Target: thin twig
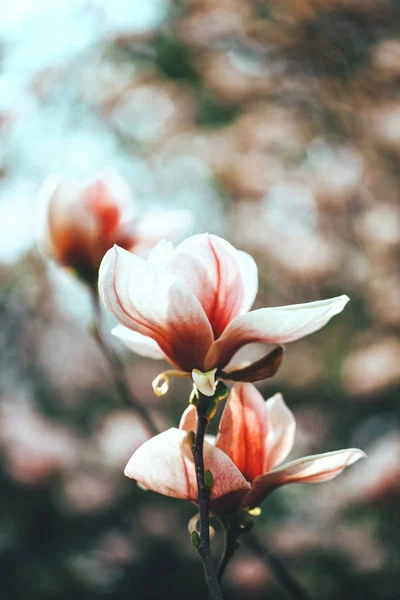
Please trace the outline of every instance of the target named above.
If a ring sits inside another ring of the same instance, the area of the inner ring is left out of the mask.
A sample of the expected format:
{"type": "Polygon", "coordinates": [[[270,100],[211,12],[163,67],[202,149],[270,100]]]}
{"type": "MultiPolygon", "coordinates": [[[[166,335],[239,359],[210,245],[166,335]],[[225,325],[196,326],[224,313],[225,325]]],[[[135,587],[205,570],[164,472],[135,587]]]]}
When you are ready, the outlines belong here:
{"type": "Polygon", "coordinates": [[[223,549],[217,571],[218,580],[221,581],[229,561],[232,558],[238,547],[238,543],[237,539],[239,534],[239,530],[235,527],[232,527],[230,523],[226,524],[221,518],[220,522],[223,530],[224,538],[224,544],[223,549]]]}
{"type": "Polygon", "coordinates": [[[91,296],[93,309],[95,330],[95,338],[104,356],[109,364],[113,377],[115,385],[121,398],[128,407],[135,410],[145,423],[148,430],[151,435],[157,435],[159,431],[146,409],[135,397],[129,389],[126,381],[125,372],[123,364],[111,345],[107,342],[103,331],[102,322],[102,312],[99,298],[95,291],[91,291],[91,296]]]}
{"type": "Polygon", "coordinates": [[[197,429],[195,438],[195,442],[192,447],[194,458],[199,499],[199,508],[200,526],[199,536],[200,540],[197,549],[202,560],[209,592],[210,596],[212,600],[222,600],[222,596],[214,563],[212,558],[210,542],[209,525],[209,513],[210,491],[205,484],[205,472],[203,455],[204,439],[209,420],[206,413],[208,405],[212,399],[199,394],[197,409],[197,429]]]}
{"type": "Polygon", "coordinates": [[[259,539],[253,532],[244,536],[243,540],[249,548],[255,552],[259,556],[268,562],[274,574],[276,579],[281,586],[284,587],[294,600],[312,600],[311,596],[308,593],[296,580],[287,569],[281,560],[263,543],[259,539]]]}

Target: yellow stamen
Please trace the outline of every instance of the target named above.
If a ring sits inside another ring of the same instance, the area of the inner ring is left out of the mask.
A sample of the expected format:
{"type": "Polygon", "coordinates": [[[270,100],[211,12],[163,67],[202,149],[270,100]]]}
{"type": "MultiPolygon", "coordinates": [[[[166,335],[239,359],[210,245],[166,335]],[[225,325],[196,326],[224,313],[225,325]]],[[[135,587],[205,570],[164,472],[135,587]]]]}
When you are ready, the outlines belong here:
{"type": "Polygon", "coordinates": [[[262,511],[263,510],[259,507],[256,507],[248,511],[248,514],[256,517],[261,515],[262,511]]]}
{"type": "Polygon", "coordinates": [[[183,377],[191,377],[191,374],[183,371],[173,370],[169,370],[164,372],[159,375],[152,381],[152,385],[154,393],[159,397],[163,396],[168,392],[169,388],[169,380],[170,376],[183,377]]]}

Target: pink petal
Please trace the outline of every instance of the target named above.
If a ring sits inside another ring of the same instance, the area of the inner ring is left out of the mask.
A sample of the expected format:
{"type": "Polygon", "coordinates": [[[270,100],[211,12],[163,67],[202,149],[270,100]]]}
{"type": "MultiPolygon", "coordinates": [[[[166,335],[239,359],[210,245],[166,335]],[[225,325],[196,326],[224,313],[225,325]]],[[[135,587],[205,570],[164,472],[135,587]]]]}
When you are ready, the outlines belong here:
{"type": "Polygon", "coordinates": [[[99,237],[99,229],[96,216],[92,209],[83,199],[77,185],[59,180],[48,199],[48,231],[53,251],[53,256],[59,263],[76,268],[96,263],[96,268],[100,261],[96,256],[96,243],[99,237]]]}
{"type": "Polygon", "coordinates": [[[220,421],[219,431],[216,442],[216,446],[225,452],[248,480],[252,480],[264,472],[265,452],[266,439],[269,432],[269,428],[265,414],[265,401],[260,392],[250,383],[237,383],[232,389],[220,421]]]}
{"type": "Polygon", "coordinates": [[[299,459],[259,477],[253,482],[252,489],[246,497],[244,505],[252,507],[259,505],[265,498],[268,494],[278,487],[291,483],[315,483],[327,481],[337,476],[348,466],[366,456],[362,450],[352,448],[323,454],[311,456],[299,459]]]}
{"type": "MultiPolygon", "coordinates": [[[[195,502],[198,500],[198,490],[192,450],[185,431],[172,428],[146,441],[133,455],[125,468],[125,475],[136,480],[149,489],[164,495],[185,499],[195,502]]],[[[205,468],[211,470],[215,482],[210,496],[214,499],[237,490],[242,490],[250,487],[235,466],[225,454],[205,441],[204,448],[204,454],[205,468]]]]}
{"type": "Polygon", "coordinates": [[[214,367],[224,367],[238,350],[245,345],[253,342],[276,343],[283,343],[295,341],[320,329],[327,324],[332,317],[341,312],[349,300],[348,296],[344,295],[339,297],[310,303],[272,308],[259,309],[236,317],[228,326],[217,341],[212,344],[206,359],[206,369],[208,370],[214,367]]]}
{"type": "Polygon", "coordinates": [[[194,405],[190,404],[185,410],[182,415],[179,425],[179,429],[187,432],[191,431],[196,432],[197,426],[197,411],[194,405]]]}
{"type": "Polygon", "coordinates": [[[264,466],[264,473],[268,472],[283,461],[288,455],[292,449],[293,445],[296,428],[296,422],[293,414],[286,404],[281,394],[279,392],[265,402],[265,407],[267,415],[267,420],[270,426],[270,430],[267,437],[266,458],[264,466]]]}
{"type": "Polygon", "coordinates": [[[211,324],[215,337],[218,337],[232,319],[244,311],[244,287],[242,275],[242,265],[237,250],[230,244],[217,236],[208,234],[199,234],[191,237],[178,245],[168,266],[168,270],[180,278],[198,298],[211,324]]]}
{"type": "Polygon", "coordinates": [[[82,201],[86,203],[92,210],[95,214],[101,206],[114,206],[117,210],[117,218],[119,222],[123,221],[128,222],[134,218],[134,200],[131,191],[127,182],[113,167],[108,167],[96,173],[85,186],[82,191],[82,201]]]}
{"type": "Polygon", "coordinates": [[[258,268],[256,263],[252,256],[245,252],[241,251],[237,251],[241,270],[244,287],[244,295],[243,312],[249,311],[253,304],[258,291],[258,268]]]}
{"type": "Polygon", "coordinates": [[[115,246],[104,257],[99,270],[99,292],[103,302],[122,324],[130,329],[155,340],[163,352],[172,364],[185,371],[190,371],[194,368],[203,369],[204,358],[213,338],[210,325],[197,298],[183,283],[166,270],[115,246]]]}
{"type": "Polygon", "coordinates": [[[154,359],[165,359],[166,357],[155,340],[149,337],[143,335],[135,331],[133,331],[122,325],[118,325],[113,328],[111,333],[120,340],[127,347],[138,355],[154,359]]]}

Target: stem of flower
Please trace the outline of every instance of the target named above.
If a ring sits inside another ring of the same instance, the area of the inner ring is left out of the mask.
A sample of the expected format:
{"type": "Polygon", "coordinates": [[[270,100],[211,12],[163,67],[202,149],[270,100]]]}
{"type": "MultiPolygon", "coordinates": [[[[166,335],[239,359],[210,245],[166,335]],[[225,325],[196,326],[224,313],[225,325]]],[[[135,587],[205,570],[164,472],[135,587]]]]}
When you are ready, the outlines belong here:
{"type": "Polygon", "coordinates": [[[217,571],[218,580],[221,581],[229,561],[233,556],[238,548],[239,542],[237,541],[240,530],[230,521],[226,522],[222,519],[219,519],[223,530],[224,538],[224,545],[217,571]]]}
{"type": "Polygon", "coordinates": [[[274,554],[270,550],[264,543],[263,544],[253,532],[243,537],[244,541],[249,548],[262,558],[267,561],[273,572],[278,583],[283,587],[284,587],[294,600],[312,600],[311,596],[308,593],[296,580],[286,568],[283,562],[274,554]]]}
{"type": "Polygon", "coordinates": [[[212,600],[222,600],[222,594],[220,588],[216,571],[211,552],[209,528],[210,523],[209,514],[210,490],[205,483],[205,472],[203,455],[204,439],[209,421],[207,414],[207,410],[213,399],[200,394],[197,403],[197,429],[194,443],[192,449],[194,457],[199,499],[199,529],[199,542],[197,549],[203,563],[204,570],[210,596],[212,600]]]}
{"type": "Polygon", "coordinates": [[[124,367],[119,357],[113,349],[108,343],[104,334],[102,324],[102,314],[100,300],[96,292],[91,289],[91,295],[94,319],[94,336],[101,350],[109,365],[113,375],[114,383],[120,396],[126,405],[137,413],[144,422],[151,435],[157,435],[159,431],[146,409],[135,397],[130,390],[126,381],[124,367]]]}

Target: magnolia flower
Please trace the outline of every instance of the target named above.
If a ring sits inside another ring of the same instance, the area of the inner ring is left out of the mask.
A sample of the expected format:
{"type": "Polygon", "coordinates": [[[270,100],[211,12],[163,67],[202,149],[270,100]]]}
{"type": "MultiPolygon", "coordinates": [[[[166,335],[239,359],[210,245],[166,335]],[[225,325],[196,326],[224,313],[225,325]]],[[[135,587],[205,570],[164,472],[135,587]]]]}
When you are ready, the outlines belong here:
{"type": "Polygon", "coordinates": [[[81,278],[90,283],[96,282],[99,265],[105,253],[115,244],[130,251],[139,252],[153,247],[161,238],[177,236],[185,230],[189,224],[189,214],[185,211],[169,211],[155,212],[135,219],[133,198],[127,183],[113,169],[107,169],[102,172],[95,174],[93,178],[81,187],[53,176],[49,177],[44,183],[39,194],[39,216],[37,226],[37,239],[39,248],[49,257],[55,259],[59,264],[73,269],[81,278]]]}
{"type": "MultiPolygon", "coordinates": [[[[292,450],[296,426],[293,414],[285,403],[281,394],[277,394],[265,402],[259,391],[250,383],[234,384],[221,418],[218,434],[214,443],[204,441],[204,454],[205,468],[213,473],[214,485],[211,491],[211,509],[214,514],[222,514],[258,506],[276,488],[289,483],[316,483],[333,479],[347,467],[366,455],[362,450],[352,448],[306,457],[279,466],[292,450]]],[[[125,469],[125,475],[136,480],[149,489],[168,496],[198,502],[198,490],[189,432],[196,430],[197,415],[195,406],[191,405],[184,412],[178,429],[172,428],[146,441],[132,456],[125,469]]]]}
{"type": "Polygon", "coordinates": [[[199,234],[188,238],[174,249],[170,242],[162,241],[155,246],[147,261],[131,254],[116,246],[105,255],[99,270],[99,288],[102,301],[121,323],[113,331],[126,345],[139,354],[153,358],[165,358],[175,369],[163,373],[152,383],[156,393],[161,395],[167,391],[169,374],[192,377],[195,385],[204,395],[213,396],[218,379],[254,382],[273,375],[279,366],[282,356],[282,348],[278,348],[268,355],[250,365],[238,365],[229,369],[224,368],[240,348],[252,342],[279,344],[297,340],[321,328],[335,315],[341,312],[349,299],[345,296],[310,303],[249,311],[254,301],[258,288],[258,270],[253,258],[215,235],[199,234]]]}

